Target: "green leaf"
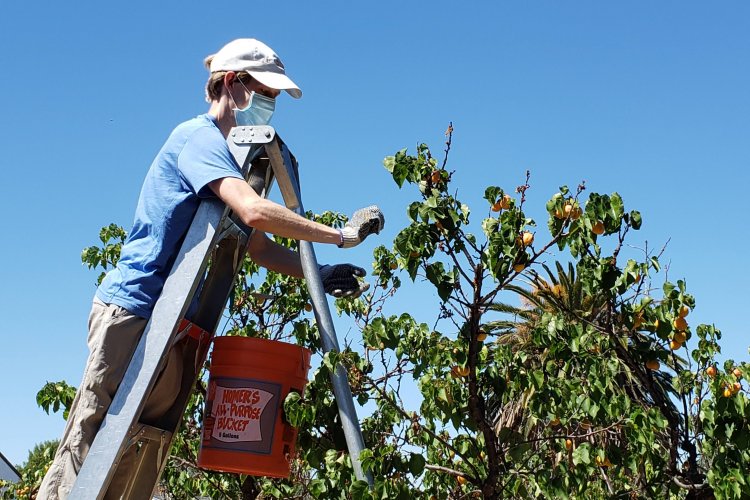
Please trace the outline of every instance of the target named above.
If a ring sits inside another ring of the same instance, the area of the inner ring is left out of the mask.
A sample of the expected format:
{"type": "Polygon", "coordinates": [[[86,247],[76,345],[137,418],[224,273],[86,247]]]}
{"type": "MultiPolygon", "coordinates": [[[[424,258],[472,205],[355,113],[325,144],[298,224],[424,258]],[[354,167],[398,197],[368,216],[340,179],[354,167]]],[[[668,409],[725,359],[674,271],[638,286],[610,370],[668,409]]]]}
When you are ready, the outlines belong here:
{"type": "Polygon", "coordinates": [[[349,492],[353,500],[367,500],[373,498],[369,490],[369,486],[367,482],[363,480],[355,480],[349,488],[349,492]]]}
{"type": "Polygon", "coordinates": [[[321,498],[324,494],[328,492],[328,488],[326,480],[321,479],[313,479],[310,484],[309,487],[312,494],[315,498],[321,498]]]}
{"type": "Polygon", "coordinates": [[[741,396],[735,397],[733,399],[734,403],[738,413],[742,416],[745,416],[745,397],[741,396]]]}
{"type": "Polygon", "coordinates": [[[420,476],[424,470],[426,463],[425,458],[420,454],[411,454],[409,461],[409,470],[412,475],[416,477],[420,476]]]}
{"type": "Polygon", "coordinates": [[[454,288],[454,279],[453,275],[448,273],[444,270],[444,266],[442,262],[436,262],[426,266],[426,275],[428,280],[436,287],[438,294],[443,301],[446,301],[450,296],[454,288]]]}
{"type": "Polygon", "coordinates": [[[659,272],[661,268],[659,262],[658,257],[654,256],[650,258],[651,266],[653,267],[655,271],[659,272]]]}
{"type": "Polygon", "coordinates": [[[539,389],[544,385],[544,378],[545,380],[544,372],[541,370],[533,370],[532,374],[536,388],[539,389]]]}
{"type": "Polygon", "coordinates": [[[494,204],[496,201],[502,197],[504,193],[501,187],[495,186],[491,186],[486,188],[484,195],[484,199],[488,201],[490,205],[494,204]]]}
{"type": "Polygon", "coordinates": [[[487,218],[482,221],[482,229],[484,234],[488,236],[495,232],[498,227],[499,223],[498,219],[492,218],[487,218]]]}
{"type": "Polygon", "coordinates": [[[588,443],[584,443],[575,448],[572,454],[573,462],[576,465],[583,464],[587,465],[591,463],[589,452],[589,447],[588,443]]]}
{"type": "Polygon", "coordinates": [[[451,402],[450,401],[446,389],[442,387],[438,389],[437,395],[438,399],[447,403],[451,402]]]}
{"type": "Polygon", "coordinates": [[[509,454],[514,461],[521,461],[526,453],[531,449],[531,443],[522,443],[516,446],[515,446],[509,450],[509,454]]]}
{"type": "Polygon", "coordinates": [[[642,222],[642,218],[640,212],[634,210],[630,212],[630,223],[631,227],[635,230],[639,230],[641,228],[642,222]]]}

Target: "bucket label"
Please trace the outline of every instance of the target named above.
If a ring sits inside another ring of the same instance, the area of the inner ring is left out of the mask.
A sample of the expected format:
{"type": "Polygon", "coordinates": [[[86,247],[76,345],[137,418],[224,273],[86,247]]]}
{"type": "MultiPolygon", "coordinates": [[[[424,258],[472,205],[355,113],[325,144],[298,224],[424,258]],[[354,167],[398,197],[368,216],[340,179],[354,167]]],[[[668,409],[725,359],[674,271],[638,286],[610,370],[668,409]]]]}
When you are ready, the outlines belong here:
{"type": "Polygon", "coordinates": [[[205,417],[204,444],[211,448],[264,453],[270,453],[272,443],[278,403],[281,389],[280,385],[265,381],[231,378],[217,377],[209,382],[207,407],[208,413],[205,417]]]}
{"type": "Polygon", "coordinates": [[[272,393],[256,388],[229,388],[217,386],[212,412],[216,419],[212,437],[225,442],[252,441],[263,441],[260,423],[262,414],[267,404],[273,397],[272,393]]]}

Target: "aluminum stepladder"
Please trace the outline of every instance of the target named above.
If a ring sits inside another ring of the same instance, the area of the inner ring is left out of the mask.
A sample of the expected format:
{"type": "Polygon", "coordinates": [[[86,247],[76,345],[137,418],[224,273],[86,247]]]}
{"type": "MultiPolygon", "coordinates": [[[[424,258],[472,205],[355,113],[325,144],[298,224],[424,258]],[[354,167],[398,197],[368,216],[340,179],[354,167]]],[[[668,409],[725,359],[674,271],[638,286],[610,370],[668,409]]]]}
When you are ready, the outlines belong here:
{"type": "MultiPolygon", "coordinates": [[[[190,321],[205,331],[214,333],[219,325],[236,277],[240,269],[252,230],[243,225],[219,199],[205,199],[199,206],[131,361],[99,431],[82,465],[70,496],[71,500],[100,499],[104,497],[124,452],[131,446],[137,446],[136,467],[123,498],[138,500],[151,499],[168,459],[173,436],[177,431],[208,351],[208,343],[189,336],[181,340],[183,353],[183,374],[180,393],[171,409],[158,422],[143,422],[140,417],[146,400],[179,333],[181,322],[197,293],[197,308],[190,321]],[[201,279],[209,268],[202,286],[201,279]]],[[[250,185],[260,195],[266,198],[275,178],[287,208],[303,216],[296,161],[271,126],[233,127],[227,139],[229,149],[250,185]]],[[[299,253],[324,352],[340,350],[312,243],[299,240],[299,253]]],[[[362,470],[359,456],[364,444],[346,372],[339,364],[332,376],[332,383],[346,440],[356,477],[373,485],[372,475],[362,470]]]]}

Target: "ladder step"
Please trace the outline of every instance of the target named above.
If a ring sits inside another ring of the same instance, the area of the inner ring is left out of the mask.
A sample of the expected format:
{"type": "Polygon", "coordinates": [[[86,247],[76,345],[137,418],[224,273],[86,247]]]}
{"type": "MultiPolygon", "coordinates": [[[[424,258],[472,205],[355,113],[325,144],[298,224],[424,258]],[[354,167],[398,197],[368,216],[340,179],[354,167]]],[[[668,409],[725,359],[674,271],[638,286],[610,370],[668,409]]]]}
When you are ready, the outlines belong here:
{"type": "Polygon", "coordinates": [[[149,425],[138,423],[139,426],[137,430],[131,437],[130,443],[150,441],[160,442],[165,441],[171,441],[172,432],[149,425]]]}

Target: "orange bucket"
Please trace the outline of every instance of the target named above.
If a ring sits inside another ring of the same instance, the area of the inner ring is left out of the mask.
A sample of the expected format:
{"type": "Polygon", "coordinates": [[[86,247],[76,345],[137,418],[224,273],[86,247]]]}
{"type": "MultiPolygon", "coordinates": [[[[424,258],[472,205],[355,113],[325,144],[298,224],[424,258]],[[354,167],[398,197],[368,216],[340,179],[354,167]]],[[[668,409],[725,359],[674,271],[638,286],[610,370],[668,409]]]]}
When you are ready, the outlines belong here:
{"type": "Polygon", "coordinates": [[[294,453],[297,430],[285,421],[283,414],[283,403],[290,390],[302,394],[306,385],[311,355],[308,349],[284,342],[244,337],[219,337],[214,339],[201,446],[197,465],[207,469],[259,476],[288,477],[290,473],[290,459],[294,453]]]}

